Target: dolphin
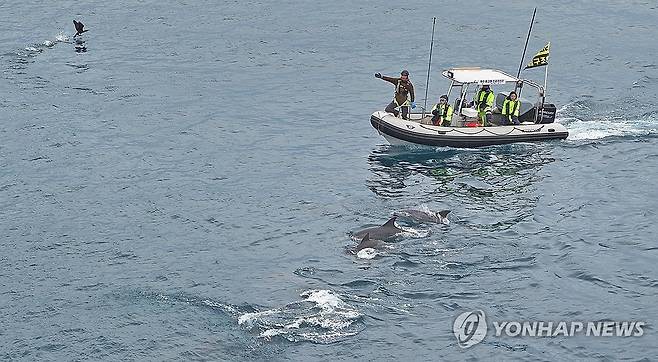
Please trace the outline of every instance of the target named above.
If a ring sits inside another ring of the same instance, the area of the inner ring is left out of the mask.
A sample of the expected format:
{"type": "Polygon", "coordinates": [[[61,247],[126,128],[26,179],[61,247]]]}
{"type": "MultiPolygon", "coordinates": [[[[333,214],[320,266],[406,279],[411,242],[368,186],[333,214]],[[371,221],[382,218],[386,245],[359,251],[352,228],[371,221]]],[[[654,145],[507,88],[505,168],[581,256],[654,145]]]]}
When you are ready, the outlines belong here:
{"type": "Polygon", "coordinates": [[[445,224],[450,224],[447,215],[452,211],[448,210],[444,210],[436,212],[430,210],[429,212],[425,211],[410,209],[407,209],[399,211],[394,214],[399,217],[413,220],[419,222],[427,222],[445,224]]]}
{"type": "Polygon", "coordinates": [[[381,240],[386,241],[392,239],[397,234],[401,233],[403,230],[399,228],[395,225],[396,216],[394,216],[381,226],[373,227],[358,231],[353,234],[354,237],[358,239],[363,239],[367,235],[372,239],[377,240],[381,240]]]}
{"type": "Polygon", "coordinates": [[[357,253],[362,250],[368,248],[377,249],[382,248],[385,244],[386,243],[382,240],[371,239],[369,233],[366,233],[362,240],[360,242],[354,249],[354,253],[357,253]]]}
{"type": "Polygon", "coordinates": [[[73,36],[74,38],[79,35],[80,35],[88,30],[84,30],[84,24],[75,20],[73,20],[74,25],[76,30],[76,34],[73,36]]]}

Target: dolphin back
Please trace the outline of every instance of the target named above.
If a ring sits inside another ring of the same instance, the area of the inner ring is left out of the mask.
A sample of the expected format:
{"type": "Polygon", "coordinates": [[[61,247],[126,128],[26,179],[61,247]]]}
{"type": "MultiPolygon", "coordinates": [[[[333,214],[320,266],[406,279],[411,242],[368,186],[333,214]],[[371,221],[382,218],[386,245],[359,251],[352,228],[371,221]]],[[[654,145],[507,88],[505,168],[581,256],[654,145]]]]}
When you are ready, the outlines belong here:
{"type": "Polygon", "coordinates": [[[371,233],[366,233],[366,234],[358,245],[354,248],[354,252],[358,253],[359,251],[370,248],[371,249],[376,249],[381,248],[384,246],[385,242],[382,240],[375,239],[371,239],[370,234],[371,233]]]}
{"type": "Polygon", "coordinates": [[[370,235],[371,234],[367,233],[365,235],[359,243],[354,250],[357,252],[364,248],[368,247],[367,244],[369,243],[370,239],[370,235]]]}
{"type": "Polygon", "coordinates": [[[354,238],[365,238],[367,235],[370,240],[384,240],[386,241],[392,238],[397,234],[403,231],[402,229],[398,228],[395,224],[396,217],[391,217],[384,225],[369,228],[354,232],[353,235],[354,238]]]}

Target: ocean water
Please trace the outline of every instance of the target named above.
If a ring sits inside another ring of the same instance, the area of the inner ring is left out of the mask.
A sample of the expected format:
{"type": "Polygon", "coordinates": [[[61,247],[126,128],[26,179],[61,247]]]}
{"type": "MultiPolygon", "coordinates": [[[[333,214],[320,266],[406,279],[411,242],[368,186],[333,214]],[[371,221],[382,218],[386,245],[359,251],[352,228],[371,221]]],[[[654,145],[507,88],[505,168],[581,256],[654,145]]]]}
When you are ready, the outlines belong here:
{"type": "MultiPolygon", "coordinates": [[[[513,0],[506,3],[411,1],[395,5],[378,2],[242,1],[70,1],[32,2],[5,0],[0,3],[0,247],[0,357],[4,360],[297,360],[651,360],[658,354],[656,327],[658,320],[657,220],[658,116],[657,4],[652,1],[555,1],[539,7],[526,59],[551,40],[548,99],[558,105],[558,120],[571,131],[566,141],[474,149],[404,149],[389,146],[368,123],[371,112],[385,108],[393,87],[372,77],[375,72],[394,75],[404,68],[410,70],[419,104],[423,102],[432,16],[438,17],[429,94],[436,98],[448,86],[439,71],[452,66],[486,66],[516,72],[534,3],[513,0]],[[491,333],[476,347],[459,348],[452,323],[461,312],[484,310],[489,321],[645,321],[642,337],[495,337],[491,333]],[[370,259],[351,255],[351,231],[384,223],[397,209],[451,209],[449,226],[400,222],[405,235],[370,259]],[[81,20],[88,30],[76,44],[72,20],[81,20]]],[[[541,82],[544,69],[524,71],[523,75],[541,82]]]]}

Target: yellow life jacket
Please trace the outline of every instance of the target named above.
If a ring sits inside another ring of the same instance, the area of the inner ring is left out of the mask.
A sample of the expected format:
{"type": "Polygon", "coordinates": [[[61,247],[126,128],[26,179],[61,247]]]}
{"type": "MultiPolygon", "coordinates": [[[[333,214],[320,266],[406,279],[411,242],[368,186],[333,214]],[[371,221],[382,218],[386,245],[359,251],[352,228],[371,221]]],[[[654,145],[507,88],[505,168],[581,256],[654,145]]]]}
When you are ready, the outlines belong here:
{"type": "Polygon", "coordinates": [[[494,94],[492,90],[484,91],[486,90],[480,90],[477,95],[476,99],[477,109],[482,112],[485,108],[490,107],[493,105],[494,101],[494,94]]]}
{"type": "Polygon", "coordinates": [[[513,116],[519,117],[520,102],[518,99],[514,101],[507,99],[506,98],[503,104],[501,113],[511,119],[512,115],[513,116]]]}
{"type": "Polygon", "coordinates": [[[439,103],[435,104],[431,111],[432,114],[436,109],[440,110],[438,115],[443,119],[441,120],[451,119],[453,114],[453,107],[450,105],[446,103],[444,104],[439,103]]]}

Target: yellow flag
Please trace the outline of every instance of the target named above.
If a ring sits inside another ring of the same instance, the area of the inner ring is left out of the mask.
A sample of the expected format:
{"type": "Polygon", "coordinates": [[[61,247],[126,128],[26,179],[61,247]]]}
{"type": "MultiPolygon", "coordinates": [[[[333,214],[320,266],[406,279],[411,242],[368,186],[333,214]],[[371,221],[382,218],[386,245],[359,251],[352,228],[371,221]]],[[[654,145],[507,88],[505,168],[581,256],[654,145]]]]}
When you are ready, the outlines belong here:
{"type": "Polygon", "coordinates": [[[525,68],[526,69],[542,66],[548,65],[550,42],[548,42],[546,46],[539,51],[528,64],[525,68]]]}

